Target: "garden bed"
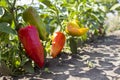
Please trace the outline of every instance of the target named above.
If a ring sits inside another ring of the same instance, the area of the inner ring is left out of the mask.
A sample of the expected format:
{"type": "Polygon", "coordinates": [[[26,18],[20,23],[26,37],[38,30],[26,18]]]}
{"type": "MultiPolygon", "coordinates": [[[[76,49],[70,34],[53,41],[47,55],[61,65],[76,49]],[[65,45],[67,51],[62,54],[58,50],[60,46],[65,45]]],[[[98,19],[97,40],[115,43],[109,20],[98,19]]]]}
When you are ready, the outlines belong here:
{"type": "Polygon", "coordinates": [[[116,31],[109,34],[105,37],[95,41],[94,42],[87,45],[82,50],[82,51],[80,50],[79,49],[77,54],[68,54],[64,53],[60,54],[57,58],[53,59],[48,59],[46,60],[46,64],[44,69],[35,69],[37,70],[35,74],[28,74],[15,77],[7,76],[1,76],[0,79],[7,80],[11,79],[16,80],[37,80],[41,79],[46,80],[119,80],[120,78],[120,42],[120,31],[116,31]]]}

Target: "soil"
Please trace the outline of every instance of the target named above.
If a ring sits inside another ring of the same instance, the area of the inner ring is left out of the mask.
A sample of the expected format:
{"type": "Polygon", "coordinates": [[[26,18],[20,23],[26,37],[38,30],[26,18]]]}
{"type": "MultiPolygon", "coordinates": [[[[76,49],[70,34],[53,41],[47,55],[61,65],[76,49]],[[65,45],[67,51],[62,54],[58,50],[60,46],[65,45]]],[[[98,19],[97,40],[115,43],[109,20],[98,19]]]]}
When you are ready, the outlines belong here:
{"type": "Polygon", "coordinates": [[[1,75],[0,80],[120,80],[120,31],[115,31],[113,32],[108,34],[103,38],[101,38],[91,43],[86,45],[87,46],[82,48],[77,48],[79,49],[77,54],[71,54],[61,53],[57,58],[53,59],[47,59],[46,63],[46,67],[43,69],[37,69],[37,72],[34,74],[28,74],[21,76],[14,77],[8,76],[2,76],[1,75]]]}

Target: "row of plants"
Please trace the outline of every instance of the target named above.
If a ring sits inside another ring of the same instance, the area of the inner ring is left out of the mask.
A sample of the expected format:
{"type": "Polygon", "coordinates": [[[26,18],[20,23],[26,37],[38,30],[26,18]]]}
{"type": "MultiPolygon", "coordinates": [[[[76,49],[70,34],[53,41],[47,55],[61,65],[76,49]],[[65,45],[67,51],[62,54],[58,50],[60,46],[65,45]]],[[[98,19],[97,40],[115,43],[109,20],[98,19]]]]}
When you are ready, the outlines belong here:
{"type": "Polygon", "coordinates": [[[43,68],[45,63],[46,58],[49,57],[56,58],[58,54],[62,51],[66,52],[67,53],[69,52],[73,54],[77,54],[77,50],[78,42],[82,43],[79,45],[83,46],[83,43],[84,45],[86,41],[91,41],[95,39],[96,37],[105,35],[106,28],[103,25],[105,17],[107,12],[114,10],[119,7],[118,4],[116,8],[117,1],[112,1],[108,2],[102,1],[98,2],[94,0],[42,0],[38,0],[37,6],[38,5],[40,6],[36,7],[33,0],[31,4],[29,5],[18,5],[16,4],[17,0],[0,0],[0,72],[4,75],[13,75],[24,74],[22,73],[28,72],[33,73],[34,71],[34,67],[37,66],[41,68],[43,68]],[[112,5],[115,4],[114,6],[112,5]]]}

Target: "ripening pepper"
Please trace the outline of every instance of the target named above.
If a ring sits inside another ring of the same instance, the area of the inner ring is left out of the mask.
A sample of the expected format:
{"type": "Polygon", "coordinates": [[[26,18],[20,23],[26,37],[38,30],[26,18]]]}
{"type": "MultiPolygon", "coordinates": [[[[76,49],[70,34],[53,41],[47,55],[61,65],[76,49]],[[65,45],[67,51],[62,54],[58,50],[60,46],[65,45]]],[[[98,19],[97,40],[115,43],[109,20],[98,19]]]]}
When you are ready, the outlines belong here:
{"type": "Polygon", "coordinates": [[[51,49],[50,53],[53,58],[54,58],[60,53],[64,46],[65,42],[65,35],[61,32],[56,32],[53,36],[51,49]]]}
{"type": "Polygon", "coordinates": [[[74,21],[72,21],[68,23],[66,29],[66,33],[70,34],[68,35],[77,36],[81,36],[85,34],[86,32],[87,34],[88,28],[83,28],[85,27],[80,28],[78,24],[74,21]]]}
{"type": "Polygon", "coordinates": [[[47,37],[45,36],[47,36],[46,27],[45,25],[38,14],[36,10],[37,9],[35,9],[32,7],[28,7],[23,13],[23,17],[24,21],[31,25],[35,26],[37,29],[39,33],[39,35],[42,40],[46,40],[47,37]]]}
{"type": "Polygon", "coordinates": [[[20,28],[18,31],[18,36],[20,40],[23,45],[23,46],[25,49],[27,55],[41,68],[44,66],[44,50],[41,42],[40,41],[39,35],[37,29],[33,26],[25,26],[27,27],[20,28]]]}
{"type": "Polygon", "coordinates": [[[67,26],[71,26],[75,28],[80,28],[78,24],[79,21],[75,20],[68,22],[67,26]]]}

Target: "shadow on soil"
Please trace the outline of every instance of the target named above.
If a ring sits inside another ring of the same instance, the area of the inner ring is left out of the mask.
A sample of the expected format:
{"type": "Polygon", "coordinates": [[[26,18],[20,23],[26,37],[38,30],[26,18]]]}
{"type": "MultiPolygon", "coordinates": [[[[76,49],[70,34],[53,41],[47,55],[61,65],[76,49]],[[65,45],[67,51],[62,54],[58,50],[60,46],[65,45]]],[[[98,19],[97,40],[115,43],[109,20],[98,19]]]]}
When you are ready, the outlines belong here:
{"type": "MultiPolygon", "coordinates": [[[[24,76],[13,77],[13,80],[22,79],[30,78],[28,79],[30,80],[49,79],[54,80],[73,80],[80,80],[84,79],[89,80],[109,80],[108,76],[109,77],[113,77],[111,78],[116,79],[119,77],[115,76],[110,76],[105,73],[104,70],[110,71],[113,70],[114,66],[115,67],[117,66],[112,63],[117,61],[117,59],[115,58],[120,57],[118,54],[119,53],[111,54],[113,53],[112,51],[117,48],[119,47],[115,45],[120,45],[120,38],[118,38],[115,36],[110,36],[100,39],[99,40],[92,43],[90,43],[90,48],[92,45],[92,47],[89,51],[89,48],[82,51],[82,53],[78,53],[80,52],[79,49],[77,54],[72,54],[72,55],[64,53],[61,53],[57,58],[53,59],[48,59],[46,60],[46,64],[45,68],[49,69],[48,70],[48,71],[43,70],[45,69],[37,69],[37,72],[34,74],[27,74],[24,76]],[[87,63],[89,61],[93,63],[94,67],[90,68],[87,63]],[[112,57],[111,55],[112,54],[112,57]]],[[[120,75],[120,68],[116,68],[113,72],[119,75],[120,75]]]]}

